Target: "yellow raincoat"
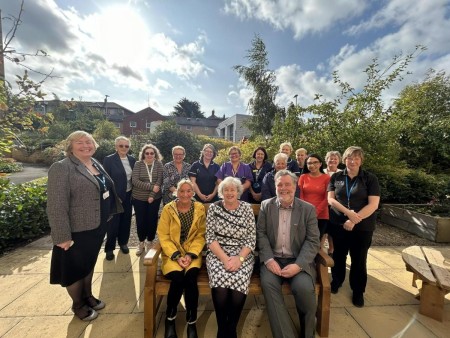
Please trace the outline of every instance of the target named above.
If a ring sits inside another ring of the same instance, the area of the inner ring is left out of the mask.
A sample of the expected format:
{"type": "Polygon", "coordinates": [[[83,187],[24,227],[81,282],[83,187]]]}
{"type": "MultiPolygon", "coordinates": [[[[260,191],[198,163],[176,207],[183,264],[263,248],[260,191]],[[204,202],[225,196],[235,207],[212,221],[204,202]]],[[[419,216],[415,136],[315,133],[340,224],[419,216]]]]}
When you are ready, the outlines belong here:
{"type": "Polygon", "coordinates": [[[188,269],[194,267],[200,268],[202,263],[202,253],[205,243],[206,221],[206,215],[205,208],[201,202],[194,202],[194,212],[193,221],[186,240],[183,244],[180,243],[181,225],[176,206],[176,200],[165,205],[160,217],[157,230],[158,236],[162,249],[162,272],[165,275],[173,271],[182,271],[183,269],[177,262],[170,259],[175,252],[179,251],[182,257],[189,252],[198,256],[198,258],[194,259],[188,269]]]}

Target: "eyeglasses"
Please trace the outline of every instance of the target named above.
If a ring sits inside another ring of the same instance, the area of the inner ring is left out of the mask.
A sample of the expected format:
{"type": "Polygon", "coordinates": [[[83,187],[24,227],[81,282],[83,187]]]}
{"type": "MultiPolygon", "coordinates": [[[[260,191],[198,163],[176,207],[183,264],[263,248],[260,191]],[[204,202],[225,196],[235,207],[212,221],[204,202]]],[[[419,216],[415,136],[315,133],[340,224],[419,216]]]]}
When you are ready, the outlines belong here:
{"type": "Polygon", "coordinates": [[[153,155],[156,153],[152,152],[145,152],[145,155],[153,155]]]}
{"type": "Polygon", "coordinates": [[[311,162],[307,162],[307,165],[316,165],[320,163],[319,161],[315,161],[311,162]]]}
{"type": "Polygon", "coordinates": [[[118,144],[118,147],[123,148],[128,148],[131,146],[127,145],[120,144],[119,146],[118,144]]]}

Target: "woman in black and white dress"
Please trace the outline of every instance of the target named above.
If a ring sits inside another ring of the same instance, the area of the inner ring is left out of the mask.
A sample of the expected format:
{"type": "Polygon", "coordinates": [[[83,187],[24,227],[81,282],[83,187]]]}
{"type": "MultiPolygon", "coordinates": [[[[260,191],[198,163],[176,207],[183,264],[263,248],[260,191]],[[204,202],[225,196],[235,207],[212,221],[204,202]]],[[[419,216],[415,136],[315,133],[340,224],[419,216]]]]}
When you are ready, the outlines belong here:
{"type": "Polygon", "coordinates": [[[209,249],[206,261],[209,278],[209,283],[212,290],[212,297],[215,309],[218,327],[217,337],[231,338],[237,336],[237,326],[246,298],[254,263],[254,252],[256,240],[256,229],[253,211],[249,203],[238,200],[243,190],[240,180],[233,177],[227,177],[219,184],[218,193],[223,200],[212,204],[209,208],[207,216],[207,224],[206,241],[209,249]]]}

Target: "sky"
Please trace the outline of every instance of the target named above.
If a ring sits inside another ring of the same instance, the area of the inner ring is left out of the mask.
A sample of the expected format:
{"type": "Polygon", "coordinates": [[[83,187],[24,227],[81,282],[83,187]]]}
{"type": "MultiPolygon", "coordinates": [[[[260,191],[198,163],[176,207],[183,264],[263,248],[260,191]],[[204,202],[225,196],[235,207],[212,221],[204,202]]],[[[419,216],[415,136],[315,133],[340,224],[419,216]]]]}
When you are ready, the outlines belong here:
{"type": "MultiPolygon", "coordinates": [[[[339,91],[333,82],[332,73],[337,70],[340,77],[358,90],[366,83],[364,69],[376,58],[382,69],[390,64],[394,56],[413,52],[417,44],[428,48],[415,58],[408,68],[408,75],[383,95],[388,105],[406,85],[423,81],[429,69],[450,73],[450,0],[413,1],[409,0],[182,0],[25,0],[21,23],[10,46],[18,51],[33,54],[38,50],[45,50],[49,57],[27,57],[25,65],[45,73],[51,72],[55,77],[44,81],[43,88],[47,99],[53,99],[53,93],[63,100],[101,101],[105,98],[135,112],[150,107],[164,115],[169,115],[179,100],[183,98],[198,102],[207,117],[214,109],[217,116],[240,114],[248,114],[247,104],[252,92],[232,67],[236,65],[248,65],[247,54],[256,35],[260,36],[266,46],[270,70],[275,72],[278,89],[277,104],[285,107],[296,100],[299,105],[306,106],[313,103],[315,94],[321,94],[326,99],[333,99],[339,91]]],[[[1,17],[18,16],[21,0],[0,0],[1,17]]],[[[5,61],[6,79],[14,83],[14,76],[24,72],[12,63],[5,61]]],[[[4,39],[11,26],[11,19],[2,19],[4,39]]],[[[36,74],[32,77],[38,81],[43,77],[36,74]]]]}

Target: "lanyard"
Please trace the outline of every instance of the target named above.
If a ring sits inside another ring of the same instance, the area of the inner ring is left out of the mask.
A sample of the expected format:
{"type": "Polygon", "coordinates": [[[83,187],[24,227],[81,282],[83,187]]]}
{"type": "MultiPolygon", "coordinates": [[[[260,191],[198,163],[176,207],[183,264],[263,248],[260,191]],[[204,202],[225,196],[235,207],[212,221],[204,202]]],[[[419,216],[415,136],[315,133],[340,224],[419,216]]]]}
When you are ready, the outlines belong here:
{"type": "MultiPolygon", "coordinates": [[[[97,175],[92,175],[102,184],[103,190],[103,191],[107,191],[106,182],[105,176],[102,173],[100,169],[94,161],[92,164],[92,166],[101,174],[97,175]]],[[[90,170],[87,167],[88,171],[90,170]]]]}
{"type": "Polygon", "coordinates": [[[156,161],[153,161],[150,173],[148,167],[148,166],[144,161],[144,163],[146,167],[149,179],[149,182],[152,183],[152,178],[153,170],[155,162],[156,161]]]}
{"type": "Polygon", "coordinates": [[[346,186],[347,198],[348,202],[347,205],[350,210],[350,201],[351,193],[357,182],[357,177],[349,189],[348,176],[346,176],[346,186]]]}

